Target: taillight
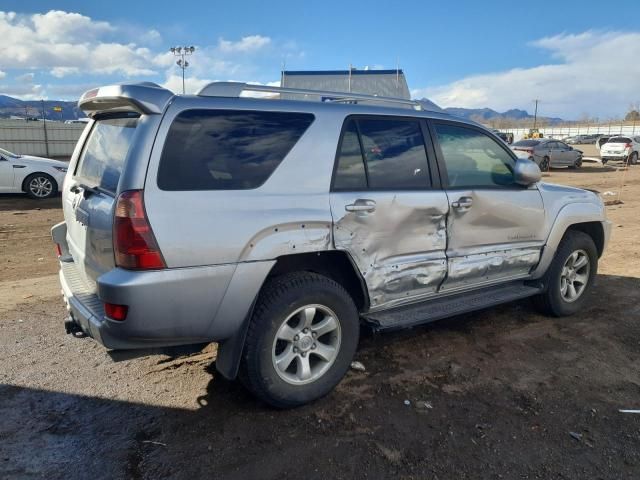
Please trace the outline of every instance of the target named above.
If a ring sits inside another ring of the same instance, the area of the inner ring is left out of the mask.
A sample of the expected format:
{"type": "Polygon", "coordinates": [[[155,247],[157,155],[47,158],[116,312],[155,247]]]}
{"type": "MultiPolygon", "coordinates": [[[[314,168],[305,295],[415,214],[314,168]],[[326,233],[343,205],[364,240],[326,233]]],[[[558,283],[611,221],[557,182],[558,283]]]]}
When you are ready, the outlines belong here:
{"type": "Polygon", "coordinates": [[[121,321],[125,321],[128,311],[128,306],[108,303],[105,303],[104,308],[106,316],[114,320],[121,321]]]}
{"type": "Polygon", "coordinates": [[[57,257],[61,257],[62,255],[62,250],[60,244],[57,243],[55,244],[57,257]]]}
{"type": "Polygon", "coordinates": [[[140,189],[122,192],[117,200],[115,211],[113,233],[113,241],[116,265],[123,268],[136,270],[161,269],[166,267],[146,215],[143,198],[143,193],[140,189]]]}
{"type": "Polygon", "coordinates": [[[625,145],[625,150],[626,148],[630,148],[632,147],[632,143],[628,143],[626,144],[625,145]]]}

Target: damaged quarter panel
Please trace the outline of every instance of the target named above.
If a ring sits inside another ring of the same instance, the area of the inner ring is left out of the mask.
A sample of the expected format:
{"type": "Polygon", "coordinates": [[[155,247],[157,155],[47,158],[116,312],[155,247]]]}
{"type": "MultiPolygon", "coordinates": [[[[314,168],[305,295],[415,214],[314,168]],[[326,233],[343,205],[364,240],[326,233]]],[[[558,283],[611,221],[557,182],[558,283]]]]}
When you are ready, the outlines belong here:
{"type": "Polygon", "coordinates": [[[347,251],[354,260],[367,285],[372,309],[390,306],[430,295],[436,292],[446,273],[446,215],[449,206],[443,191],[406,192],[370,192],[333,192],[331,198],[334,221],[334,239],[336,248],[347,251]],[[358,200],[366,199],[375,202],[375,210],[371,212],[347,212],[344,207],[358,200]]]}
{"type": "MultiPolygon", "coordinates": [[[[329,188],[332,166],[330,159],[335,155],[335,145],[340,132],[340,125],[332,116],[315,112],[313,102],[280,102],[276,105],[262,100],[245,99],[240,106],[233,98],[216,98],[211,100],[211,110],[266,111],[271,108],[281,111],[289,105],[292,112],[299,114],[314,113],[314,120],[263,184],[254,188],[242,189],[178,191],[162,190],[156,181],[163,149],[163,144],[155,145],[151,158],[145,191],[149,219],[168,266],[177,267],[245,262],[270,261],[282,255],[327,250],[331,245],[331,216],[329,202],[329,188]],[[177,202],[186,213],[175,215],[177,202]]],[[[202,108],[202,101],[196,98],[178,97],[162,122],[158,138],[165,138],[176,117],[196,107],[202,108]]],[[[259,144],[255,138],[251,142],[241,145],[245,150],[259,144]]]]}

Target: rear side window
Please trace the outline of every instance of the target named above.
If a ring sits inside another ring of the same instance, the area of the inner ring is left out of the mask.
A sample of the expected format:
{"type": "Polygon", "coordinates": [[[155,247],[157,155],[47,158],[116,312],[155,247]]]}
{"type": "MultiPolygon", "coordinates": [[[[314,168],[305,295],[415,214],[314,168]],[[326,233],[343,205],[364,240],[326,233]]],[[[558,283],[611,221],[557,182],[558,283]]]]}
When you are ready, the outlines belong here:
{"type": "Polygon", "coordinates": [[[179,114],[171,126],[166,139],[159,166],[158,184],[161,189],[173,191],[184,190],[235,190],[256,188],[263,184],[273,172],[310,125],[314,118],[312,114],[302,113],[218,110],[189,110],[179,114]]]}
{"type": "Polygon", "coordinates": [[[349,120],[344,129],[333,188],[337,190],[364,189],[421,189],[430,187],[431,183],[426,150],[419,120],[382,118],[378,119],[364,118],[366,119],[349,120]]]}
{"type": "Polygon", "coordinates": [[[115,193],[126,157],[130,147],[137,123],[138,117],[130,117],[123,118],[110,118],[98,120],[94,125],[87,141],[75,172],[75,176],[82,179],[91,186],[96,186],[113,193],[115,193]]]}
{"type": "Polygon", "coordinates": [[[365,189],[367,186],[367,182],[364,164],[356,125],[354,121],[349,121],[344,130],[339,153],[339,161],[334,184],[334,188],[340,190],[354,190],[365,189]]]}

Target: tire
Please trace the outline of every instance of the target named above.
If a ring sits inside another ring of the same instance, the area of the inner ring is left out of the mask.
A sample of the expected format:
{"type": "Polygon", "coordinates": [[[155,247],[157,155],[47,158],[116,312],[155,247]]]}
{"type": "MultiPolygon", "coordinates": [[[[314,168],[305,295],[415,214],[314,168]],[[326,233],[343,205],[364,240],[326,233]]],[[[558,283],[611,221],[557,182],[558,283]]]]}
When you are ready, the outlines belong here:
{"type": "Polygon", "coordinates": [[[550,167],[550,160],[548,156],[545,156],[541,162],[540,165],[540,169],[542,172],[546,172],[549,171],[550,167]]]}
{"type": "Polygon", "coordinates": [[[25,179],[23,184],[25,193],[31,198],[40,200],[50,198],[56,195],[58,190],[56,180],[46,173],[35,173],[30,175],[25,179]]]}
{"type": "Polygon", "coordinates": [[[552,262],[543,278],[543,283],[546,287],[546,291],[532,298],[535,307],[544,314],[559,317],[572,315],[581,310],[587,300],[597,272],[598,258],[597,250],[593,239],[588,235],[579,231],[570,230],[565,235],[561,242],[552,262]],[[588,263],[584,266],[578,268],[569,266],[572,257],[574,265],[579,264],[581,258],[586,258],[588,263]],[[571,300],[571,288],[567,283],[571,283],[577,296],[571,300]],[[581,287],[580,276],[584,281],[581,287]],[[572,275],[571,268],[575,270],[572,275]],[[568,266],[569,270],[564,269],[568,266]]]}
{"type": "Polygon", "coordinates": [[[260,293],[249,325],[242,358],[240,379],[247,389],[264,402],[277,408],[291,408],[311,402],[325,396],[337,385],[347,372],[357,347],[360,327],[358,311],[351,297],[341,285],[329,278],[311,272],[294,272],[269,280],[260,293]],[[332,323],[330,317],[336,319],[332,323]]]}
{"type": "Polygon", "coordinates": [[[628,164],[632,165],[636,165],[638,162],[638,152],[634,152],[630,155],[629,159],[628,164]]]}
{"type": "Polygon", "coordinates": [[[582,158],[580,158],[576,160],[573,165],[568,168],[574,169],[578,169],[581,168],[582,164],[582,158]]]}

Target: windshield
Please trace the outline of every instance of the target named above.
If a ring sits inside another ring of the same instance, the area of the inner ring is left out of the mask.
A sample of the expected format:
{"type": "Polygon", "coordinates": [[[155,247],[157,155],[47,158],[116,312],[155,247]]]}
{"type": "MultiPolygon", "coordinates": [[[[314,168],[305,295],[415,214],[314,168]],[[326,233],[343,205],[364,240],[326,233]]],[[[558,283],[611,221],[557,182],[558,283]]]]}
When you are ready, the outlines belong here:
{"type": "Polygon", "coordinates": [[[14,158],[18,158],[21,156],[7,150],[0,148],[0,155],[1,155],[14,158]]]}

